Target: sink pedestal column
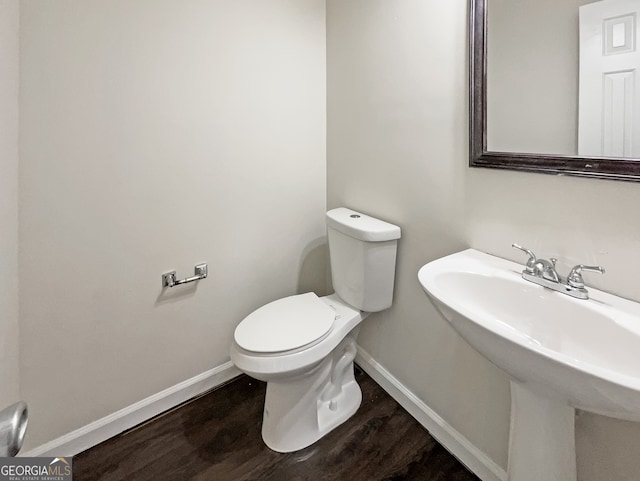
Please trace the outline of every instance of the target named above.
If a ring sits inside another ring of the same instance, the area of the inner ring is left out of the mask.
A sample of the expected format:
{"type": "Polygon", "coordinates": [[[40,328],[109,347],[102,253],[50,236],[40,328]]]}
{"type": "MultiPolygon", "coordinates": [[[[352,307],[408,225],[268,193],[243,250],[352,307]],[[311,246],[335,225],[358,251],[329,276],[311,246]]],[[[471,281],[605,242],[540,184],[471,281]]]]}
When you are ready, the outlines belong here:
{"type": "Polygon", "coordinates": [[[508,463],[508,481],[576,481],[575,426],[575,409],[562,401],[528,389],[527,385],[511,380],[511,418],[508,463]]]}

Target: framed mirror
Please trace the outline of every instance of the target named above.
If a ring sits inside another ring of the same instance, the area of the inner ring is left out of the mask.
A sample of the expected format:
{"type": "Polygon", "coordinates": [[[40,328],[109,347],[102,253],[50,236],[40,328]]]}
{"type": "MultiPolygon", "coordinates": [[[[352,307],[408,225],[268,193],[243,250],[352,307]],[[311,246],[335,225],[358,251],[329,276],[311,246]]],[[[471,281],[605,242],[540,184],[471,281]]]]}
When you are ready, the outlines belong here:
{"type": "Polygon", "coordinates": [[[640,181],[640,26],[640,0],[470,0],[470,166],[633,181],[640,181]]]}

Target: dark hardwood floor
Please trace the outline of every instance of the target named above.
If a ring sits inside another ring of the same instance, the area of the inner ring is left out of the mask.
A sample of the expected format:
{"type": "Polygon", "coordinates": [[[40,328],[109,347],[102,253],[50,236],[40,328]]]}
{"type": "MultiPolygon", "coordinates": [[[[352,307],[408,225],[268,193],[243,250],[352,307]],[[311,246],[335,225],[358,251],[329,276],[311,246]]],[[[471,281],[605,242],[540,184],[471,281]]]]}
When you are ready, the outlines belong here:
{"type": "Polygon", "coordinates": [[[243,376],[75,456],[73,460],[74,481],[233,481],[237,480],[274,481],[321,481],[325,480],[372,481],[378,480],[463,481],[479,480],[441,446],[405,411],[368,376],[357,368],[357,379],[363,390],[363,404],[352,418],[310,447],[295,453],[282,454],[273,452],[264,445],[260,435],[265,384],[243,376]]]}

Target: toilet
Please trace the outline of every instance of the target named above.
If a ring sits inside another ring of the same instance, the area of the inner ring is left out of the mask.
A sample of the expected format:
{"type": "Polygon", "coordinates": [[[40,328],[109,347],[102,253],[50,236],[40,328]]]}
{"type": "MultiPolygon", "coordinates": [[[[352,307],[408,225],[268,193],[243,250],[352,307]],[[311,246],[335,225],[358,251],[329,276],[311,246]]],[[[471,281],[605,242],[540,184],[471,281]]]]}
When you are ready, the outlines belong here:
{"type": "Polygon", "coordinates": [[[277,452],[293,452],[309,446],[352,416],[361,404],[362,394],[354,376],[353,362],[356,355],[356,341],[360,323],[370,313],[388,309],[392,305],[397,244],[401,234],[400,227],[346,208],[337,208],[327,212],[326,217],[332,277],[335,293],[321,298],[312,293],[291,296],[274,301],[254,311],[237,326],[230,352],[233,363],[247,375],[267,383],[262,432],[263,440],[268,447],[277,452]]]}

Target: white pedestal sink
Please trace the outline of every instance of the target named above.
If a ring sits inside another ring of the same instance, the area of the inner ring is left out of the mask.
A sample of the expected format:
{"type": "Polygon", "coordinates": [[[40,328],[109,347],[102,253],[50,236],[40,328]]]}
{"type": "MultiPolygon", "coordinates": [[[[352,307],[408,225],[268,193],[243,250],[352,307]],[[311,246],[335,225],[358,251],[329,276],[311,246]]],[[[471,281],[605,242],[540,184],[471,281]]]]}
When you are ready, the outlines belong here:
{"type": "Polygon", "coordinates": [[[576,299],[524,280],[521,276],[523,266],[471,249],[427,263],[419,272],[419,281],[440,312],[471,345],[493,363],[509,374],[511,379],[511,421],[508,472],[510,481],[576,481],[574,424],[575,408],[626,420],[640,421],[640,304],[590,288],[590,300],[576,299]]]}

